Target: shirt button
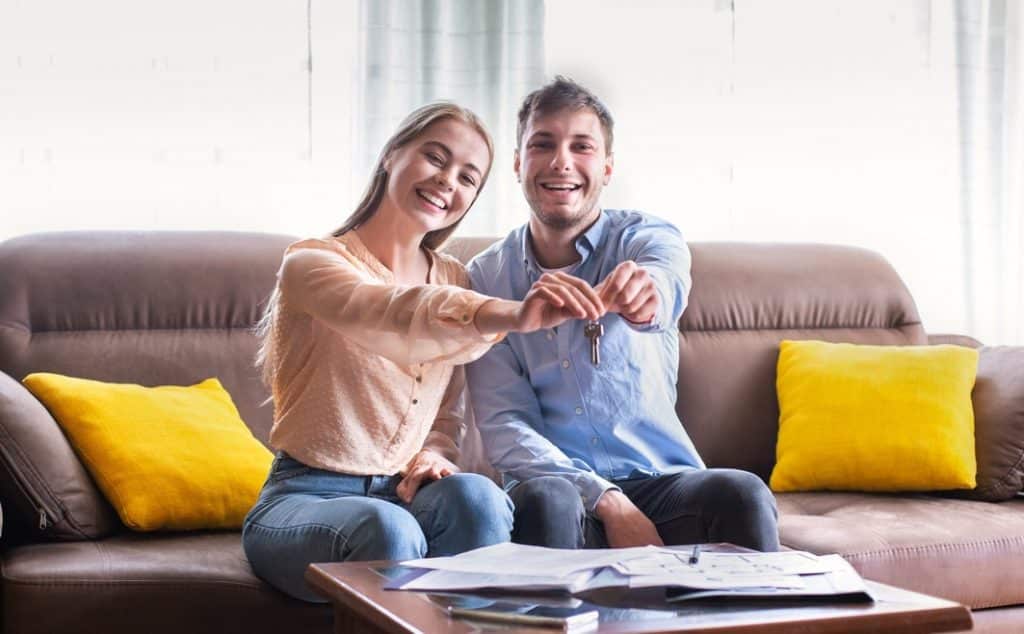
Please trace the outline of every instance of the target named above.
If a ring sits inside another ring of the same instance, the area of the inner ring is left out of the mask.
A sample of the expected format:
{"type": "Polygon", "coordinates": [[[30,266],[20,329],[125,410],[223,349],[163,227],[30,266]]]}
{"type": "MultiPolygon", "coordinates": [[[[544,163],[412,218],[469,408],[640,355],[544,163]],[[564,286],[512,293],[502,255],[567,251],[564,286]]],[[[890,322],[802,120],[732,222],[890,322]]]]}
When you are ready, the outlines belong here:
{"type": "Polygon", "coordinates": [[[422,376],[417,376],[416,379],[417,382],[422,382],[422,376]]]}
{"type": "Polygon", "coordinates": [[[591,444],[593,445],[597,445],[599,441],[599,440],[597,437],[593,437],[591,440],[591,444]]]}
{"type": "Polygon", "coordinates": [[[570,363],[569,360],[563,360],[562,363],[562,367],[564,368],[568,368],[570,367],[570,363]]]}
{"type": "Polygon", "coordinates": [[[552,332],[547,332],[546,334],[546,338],[549,340],[553,339],[554,335],[552,332]]]}
{"type": "Polygon", "coordinates": [[[418,399],[413,399],[412,402],[412,404],[418,404],[418,399]]]}
{"type": "Polygon", "coordinates": [[[581,407],[576,407],[575,409],[575,413],[578,415],[582,415],[583,411],[583,408],[581,407]]]}
{"type": "Polygon", "coordinates": [[[464,315],[461,316],[461,320],[463,323],[467,323],[469,320],[469,316],[464,314],[464,315]]]}

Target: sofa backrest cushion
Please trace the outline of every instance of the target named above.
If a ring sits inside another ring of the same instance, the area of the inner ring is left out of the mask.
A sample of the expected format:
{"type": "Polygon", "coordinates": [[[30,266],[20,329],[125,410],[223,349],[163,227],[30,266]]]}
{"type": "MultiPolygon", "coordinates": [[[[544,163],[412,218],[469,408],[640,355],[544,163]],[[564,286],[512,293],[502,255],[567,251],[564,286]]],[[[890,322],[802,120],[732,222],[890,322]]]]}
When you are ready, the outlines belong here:
{"type": "MultiPolygon", "coordinates": [[[[0,243],[0,370],[18,382],[31,372],[48,372],[112,382],[132,382],[147,385],[191,385],[213,375],[221,381],[256,437],[265,442],[272,422],[272,407],[263,404],[269,395],[252,363],[257,343],[251,331],[273,286],[283,251],[294,238],[288,236],[225,232],[98,232],[32,234],[0,243]]],[[[779,341],[785,338],[904,345],[928,343],[911,297],[895,272],[880,256],[862,249],[817,245],[725,243],[692,243],[694,286],[680,328],[680,365],[677,412],[709,465],[745,468],[767,479],[773,465],[778,412],[775,390],[775,368],[779,341]]],[[[454,240],[447,250],[465,261],[493,242],[490,238],[454,240]]],[[[67,449],[29,458],[36,464],[69,453],[67,449]]],[[[83,490],[94,486],[87,476],[73,482],[83,490]]],[[[59,473],[73,473],[75,466],[64,463],[59,473]]],[[[0,501],[5,510],[25,507],[0,501]]]]}
{"type": "Polygon", "coordinates": [[[691,243],[693,288],[680,325],[680,362],[676,411],[708,466],[747,469],[767,480],[774,464],[779,412],[775,384],[779,344],[782,339],[818,339],[827,341],[887,345],[922,345],[928,342],[912,297],[892,267],[879,255],[863,249],[830,245],[741,243],[691,243]]]}
{"type": "MultiPolygon", "coordinates": [[[[103,381],[149,385],[191,385],[216,376],[231,395],[248,427],[265,443],[272,423],[272,407],[264,403],[269,395],[253,363],[257,342],[252,332],[273,286],[283,251],[294,238],[288,236],[234,232],[93,232],[31,234],[0,243],[0,370],[17,382],[32,372],[48,372],[103,381]]],[[[76,501],[60,495],[70,513],[69,523],[96,527],[82,536],[96,536],[109,530],[110,507],[95,506],[86,512],[87,500],[96,504],[97,489],[78,463],[53,420],[37,412],[28,425],[53,426],[42,433],[47,439],[21,443],[25,451],[19,464],[6,461],[0,473],[32,469],[51,482],[53,493],[77,491],[76,501]]],[[[9,481],[0,486],[0,502],[14,525],[36,527],[38,517],[11,517],[34,503],[21,499],[15,503],[5,498],[18,487],[9,481]]],[[[72,533],[41,531],[38,538],[71,538],[72,533]]]]}

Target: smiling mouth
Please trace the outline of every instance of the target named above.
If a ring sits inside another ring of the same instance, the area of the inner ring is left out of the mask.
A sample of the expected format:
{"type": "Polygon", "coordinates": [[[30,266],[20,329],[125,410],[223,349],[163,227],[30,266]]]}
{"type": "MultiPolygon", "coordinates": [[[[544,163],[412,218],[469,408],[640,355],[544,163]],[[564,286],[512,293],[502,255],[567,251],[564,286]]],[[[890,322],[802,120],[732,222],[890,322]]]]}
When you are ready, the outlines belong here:
{"type": "Polygon", "coordinates": [[[417,195],[422,199],[434,206],[442,210],[447,210],[447,205],[444,200],[427,192],[416,190],[417,195]]]}
{"type": "Polygon", "coordinates": [[[548,191],[557,192],[572,192],[580,189],[581,185],[577,184],[571,184],[568,183],[564,184],[541,184],[542,188],[548,191]]]}

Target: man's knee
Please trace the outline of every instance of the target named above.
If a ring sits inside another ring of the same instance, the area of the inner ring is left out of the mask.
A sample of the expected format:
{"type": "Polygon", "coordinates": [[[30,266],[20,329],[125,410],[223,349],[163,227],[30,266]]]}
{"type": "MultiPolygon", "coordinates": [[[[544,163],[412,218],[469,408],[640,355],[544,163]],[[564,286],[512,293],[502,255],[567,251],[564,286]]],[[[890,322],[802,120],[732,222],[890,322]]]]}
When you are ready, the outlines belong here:
{"type": "Polygon", "coordinates": [[[763,551],[776,551],[779,546],[777,524],[777,510],[775,497],[765,483],[757,476],[748,472],[729,469],[714,470],[713,479],[709,484],[719,492],[708,510],[717,518],[716,523],[722,532],[721,539],[763,551]]]}
{"type": "Polygon", "coordinates": [[[583,523],[585,512],[579,493],[572,483],[560,477],[545,476],[531,479],[516,485],[510,493],[515,509],[515,526],[513,532],[513,542],[557,548],[581,548],[584,542],[583,523]]]}
{"type": "Polygon", "coordinates": [[[713,480],[709,484],[716,492],[715,499],[723,509],[734,509],[773,517],[777,516],[775,497],[765,483],[757,476],[750,472],[732,469],[717,469],[708,471],[713,480]]]}
{"type": "Polygon", "coordinates": [[[573,484],[564,478],[552,476],[544,476],[531,479],[517,484],[512,490],[510,494],[515,506],[517,513],[528,513],[532,515],[540,514],[546,517],[569,516],[582,520],[585,511],[579,493],[573,484]]]}

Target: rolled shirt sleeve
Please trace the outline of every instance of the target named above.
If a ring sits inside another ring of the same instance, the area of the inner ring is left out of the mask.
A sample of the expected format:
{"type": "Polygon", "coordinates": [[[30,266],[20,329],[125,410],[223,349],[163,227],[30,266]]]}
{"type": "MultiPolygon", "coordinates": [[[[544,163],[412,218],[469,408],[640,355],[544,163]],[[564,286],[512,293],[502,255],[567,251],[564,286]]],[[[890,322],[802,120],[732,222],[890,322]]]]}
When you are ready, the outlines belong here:
{"type": "Polygon", "coordinates": [[[626,321],[633,329],[642,332],[662,332],[675,329],[687,305],[689,292],[692,286],[691,272],[691,254],[679,230],[673,224],[648,216],[645,222],[631,227],[623,235],[625,257],[645,269],[652,278],[658,298],[658,304],[653,320],[641,325],[626,321]]]}

